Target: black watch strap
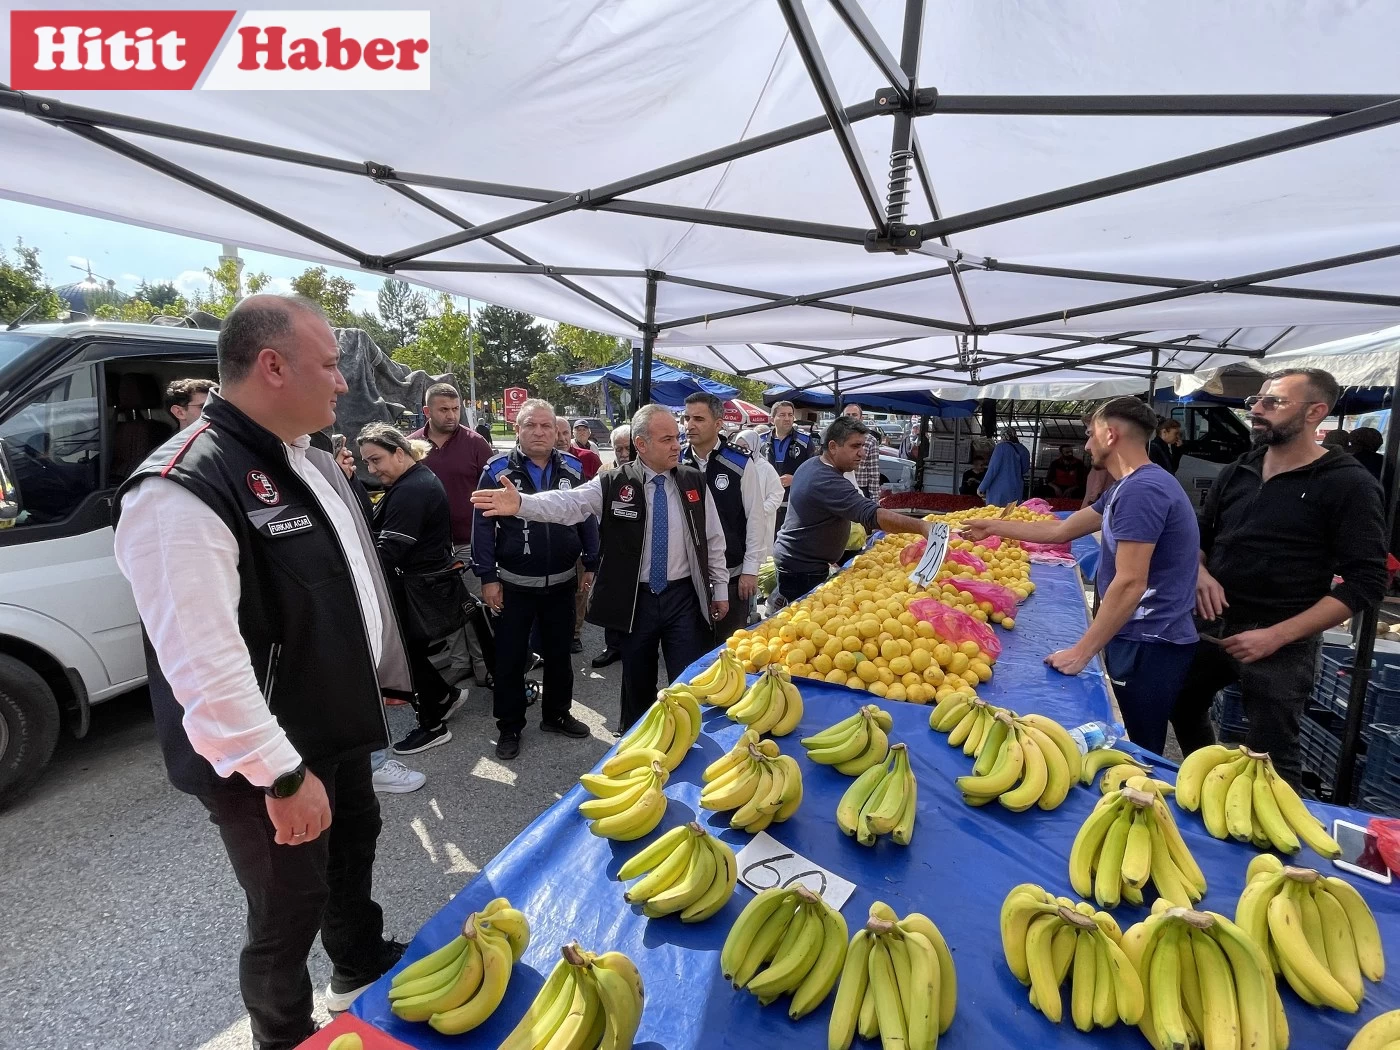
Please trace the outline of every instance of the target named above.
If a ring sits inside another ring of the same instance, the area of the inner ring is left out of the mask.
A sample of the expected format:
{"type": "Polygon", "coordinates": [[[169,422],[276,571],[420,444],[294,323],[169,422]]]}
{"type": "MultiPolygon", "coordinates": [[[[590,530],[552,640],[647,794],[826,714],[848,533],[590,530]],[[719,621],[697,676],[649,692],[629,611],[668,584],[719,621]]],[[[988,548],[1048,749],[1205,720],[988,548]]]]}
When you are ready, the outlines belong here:
{"type": "Polygon", "coordinates": [[[263,789],[268,796],[281,799],[291,797],[299,790],[304,780],[306,772],[306,766],[304,761],[293,770],[277,777],[272,785],[263,789]]]}

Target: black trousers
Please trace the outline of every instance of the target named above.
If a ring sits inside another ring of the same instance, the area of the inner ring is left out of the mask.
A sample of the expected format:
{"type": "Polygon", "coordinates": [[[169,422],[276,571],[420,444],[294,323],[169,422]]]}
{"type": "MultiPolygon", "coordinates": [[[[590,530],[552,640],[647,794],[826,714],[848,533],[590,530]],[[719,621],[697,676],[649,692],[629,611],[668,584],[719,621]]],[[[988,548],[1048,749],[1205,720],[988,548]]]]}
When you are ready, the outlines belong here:
{"type": "Polygon", "coordinates": [[[707,610],[702,613],[693,582],[689,578],[673,581],[658,595],[644,585],[639,587],[632,631],[622,639],[623,685],[621,699],[621,727],[624,732],[655,702],[658,670],[658,645],[664,656],[668,679],[675,680],[686,667],[712,648],[714,637],[707,610]]]}
{"type": "Polygon", "coordinates": [[[332,825],[316,839],[303,845],[277,845],[263,791],[232,779],[217,793],[200,797],[219,833],[248,904],[246,937],[239,963],[240,988],[258,1050],[290,1050],[312,1034],[312,986],[307,967],[308,956],[318,931],[338,979],[356,986],[377,979],[385,970],[382,911],[372,896],[373,865],[381,821],[368,755],[313,770],[324,783],[332,811],[332,825]]]}
{"type": "Polygon", "coordinates": [[[1195,644],[1178,644],[1113,638],[1103,651],[1105,665],[1112,681],[1129,739],[1141,747],[1163,755],[1168,724],[1181,689],[1192,664],[1195,644]]]}
{"type": "Polygon", "coordinates": [[[526,726],[525,676],[533,633],[543,665],[542,721],[551,721],[571,712],[573,681],[570,646],[574,635],[576,580],[572,579],[548,588],[529,588],[503,583],[503,604],[496,623],[496,667],[493,711],[499,730],[519,732],[526,726]]]}
{"type": "MultiPolygon", "coordinates": [[[[1238,681],[1249,726],[1245,743],[1252,750],[1269,752],[1280,775],[1297,788],[1302,768],[1298,726],[1316,678],[1321,639],[1319,634],[1287,645],[1269,657],[1250,664],[1241,664],[1216,643],[1202,637],[1171,717],[1183,755],[1215,742],[1215,731],[1210,719],[1210,708],[1216,692],[1238,681]]],[[[1250,623],[1232,623],[1227,620],[1221,637],[1227,637],[1261,625],[1250,623]]]]}
{"type": "Polygon", "coordinates": [[[431,661],[430,654],[436,643],[405,638],[405,648],[415,692],[414,704],[420,726],[426,729],[434,729],[442,723],[453,689],[447,683],[431,661]]]}
{"type": "Polygon", "coordinates": [[[813,589],[826,581],[829,576],[828,572],[793,573],[778,570],[777,589],[781,596],[791,602],[796,601],[813,589]]]}
{"type": "Polygon", "coordinates": [[[728,590],[729,600],[729,608],[725,618],[715,623],[713,633],[718,644],[726,641],[730,635],[746,626],[753,601],[753,598],[742,600],[738,598],[738,574],[730,577],[728,590]]]}

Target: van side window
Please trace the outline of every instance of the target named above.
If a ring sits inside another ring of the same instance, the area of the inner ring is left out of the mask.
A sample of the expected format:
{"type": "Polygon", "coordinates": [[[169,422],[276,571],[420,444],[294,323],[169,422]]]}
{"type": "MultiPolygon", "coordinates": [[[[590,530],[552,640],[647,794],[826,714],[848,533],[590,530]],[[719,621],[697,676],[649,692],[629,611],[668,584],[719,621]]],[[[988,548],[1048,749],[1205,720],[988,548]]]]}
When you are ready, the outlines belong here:
{"type": "Polygon", "coordinates": [[[88,496],[99,489],[101,456],[101,415],[94,386],[94,371],[89,367],[69,373],[44,386],[0,424],[0,452],[8,465],[11,481],[17,490],[18,515],[14,520],[15,526],[55,524],[68,518],[88,496]]]}

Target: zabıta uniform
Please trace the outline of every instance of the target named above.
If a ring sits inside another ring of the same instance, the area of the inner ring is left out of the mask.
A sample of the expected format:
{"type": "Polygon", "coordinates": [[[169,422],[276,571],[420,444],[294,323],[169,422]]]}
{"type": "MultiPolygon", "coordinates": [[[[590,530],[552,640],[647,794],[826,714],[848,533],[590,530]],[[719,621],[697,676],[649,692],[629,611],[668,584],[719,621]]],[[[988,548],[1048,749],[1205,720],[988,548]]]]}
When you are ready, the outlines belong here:
{"type": "Polygon", "coordinates": [[[693,449],[687,445],[682,454],[681,463],[702,472],[714,501],[724,530],[726,550],[726,565],[732,577],[741,571],[746,547],[747,516],[742,495],[743,480],[751,458],[749,453],[733,447],[721,436],[702,469],[693,449]]]}
{"type": "MultiPolygon", "coordinates": [[[[785,439],[777,439],[775,431],[764,435],[760,447],[760,454],[772,464],[780,476],[794,474],[797,468],[812,455],[812,438],[793,428],[785,439]]],[[[783,503],[787,502],[787,490],[785,490],[783,503]]]]}

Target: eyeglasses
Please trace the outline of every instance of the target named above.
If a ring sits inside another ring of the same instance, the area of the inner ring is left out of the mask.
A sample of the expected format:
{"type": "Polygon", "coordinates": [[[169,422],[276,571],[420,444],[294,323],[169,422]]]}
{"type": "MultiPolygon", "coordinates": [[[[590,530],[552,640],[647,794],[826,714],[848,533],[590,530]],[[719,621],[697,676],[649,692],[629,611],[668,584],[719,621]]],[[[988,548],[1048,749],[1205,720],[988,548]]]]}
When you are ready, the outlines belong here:
{"type": "Polygon", "coordinates": [[[1245,407],[1251,409],[1258,407],[1268,412],[1292,405],[1299,404],[1309,405],[1323,402],[1304,401],[1265,395],[1267,396],[1251,396],[1244,399],[1245,407]]]}

